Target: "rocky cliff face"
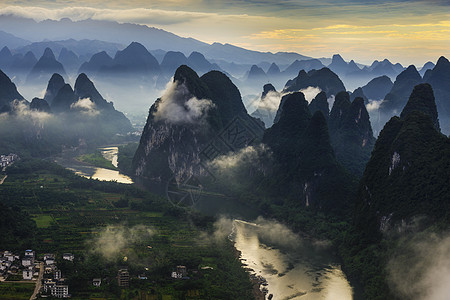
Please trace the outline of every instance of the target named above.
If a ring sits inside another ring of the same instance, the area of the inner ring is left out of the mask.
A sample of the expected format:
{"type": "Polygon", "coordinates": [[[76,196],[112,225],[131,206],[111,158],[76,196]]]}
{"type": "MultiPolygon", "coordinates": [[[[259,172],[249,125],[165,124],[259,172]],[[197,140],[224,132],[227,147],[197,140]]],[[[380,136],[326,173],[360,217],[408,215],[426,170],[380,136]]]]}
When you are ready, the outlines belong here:
{"type": "Polygon", "coordinates": [[[434,95],[433,90],[430,84],[425,83],[415,86],[411,94],[407,103],[399,116],[403,119],[407,117],[407,115],[414,111],[418,111],[426,114],[430,116],[432,123],[436,130],[440,131],[440,127],[438,118],[438,114],[434,95]]]}
{"type": "Polygon", "coordinates": [[[415,87],[413,94],[401,114],[401,118],[393,117],[384,127],[376,143],[371,157],[365,170],[359,189],[356,215],[357,225],[375,236],[397,224],[410,221],[416,216],[427,216],[437,220],[448,220],[449,198],[450,192],[448,182],[450,166],[450,139],[439,133],[436,127],[437,118],[434,101],[430,95],[430,85],[420,85],[415,87]]]}
{"type": "Polygon", "coordinates": [[[342,168],[337,163],[330,141],[326,119],[321,111],[317,111],[311,116],[307,102],[302,93],[296,92],[285,96],[284,100],[279,112],[279,121],[265,131],[263,141],[273,152],[274,167],[272,175],[264,184],[269,193],[276,193],[278,197],[284,197],[301,203],[314,209],[329,211],[337,211],[347,208],[349,180],[342,168]],[[335,196],[330,195],[335,192],[335,196]]]}
{"type": "Polygon", "coordinates": [[[432,86],[434,93],[437,109],[439,113],[442,131],[443,132],[448,135],[450,134],[450,63],[448,59],[444,57],[440,57],[436,65],[432,70],[428,70],[424,77],[424,81],[428,83],[432,86]]]}
{"type": "Polygon", "coordinates": [[[20,100],[24,99],[21,94],[17,91],[17,89],[15,85],[10,79],[7,75],[0,70],[0,108],[1,108],[5,105],[7,105],[12,101],[17,99],[20,100]]]}
{"type": "Polygon", "coordinates": [[[364,100],[358,96],[352,103],[347,92],[340,92],[337,96],[330,114],[329,125],[331,139],[333,147],[335,151],[337,160],[348,170],[353,174],[357,176],[361,176],[368,161],[375,142],[368,113],[364,104],[364,100]]]}
{"type": "Polygon", "coordinates": [[[207,175],[206,162],[222,154],[237,150],[248,145],[262,136],[261,124],[247,114],[239,92],[232,82],[222,72],[212,71],[199,78],[193,70],[186,66],[181,66],[176,70],[172,84],[150,109],[148,118],[137,150],[133,160],[133,168],[136,175],[145,178],[166,181],[173,177],[181,184],[193,176],[207,175]]]}
{"type": "Polygon", "coordinates": [[[327,101],[327,97],[326,93],[322,91],[318,94],[316,96],[311,102],[308,107],[311,113],[312,114],[313,114],[317,111],[321,111],[326,120],[328,121],[330,111],[329,110],[329,105],[327,101]]]}
{"type": "Polygon", "coordinates": [[[50,104],[52,103],[58,92],[65,84],[65,82],[63,78],[60,74],[56,73],[54,73],[50,79],[48,83],[46,91],[44,96],[44,100],[45,100],[50,104]]]}

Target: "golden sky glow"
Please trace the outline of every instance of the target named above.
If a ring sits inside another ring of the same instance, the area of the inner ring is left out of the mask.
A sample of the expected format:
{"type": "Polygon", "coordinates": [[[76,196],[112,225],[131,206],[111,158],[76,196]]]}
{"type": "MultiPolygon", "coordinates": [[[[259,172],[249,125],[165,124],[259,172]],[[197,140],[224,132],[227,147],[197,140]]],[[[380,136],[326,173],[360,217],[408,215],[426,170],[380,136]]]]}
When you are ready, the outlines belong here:
{"type": "Polygon", "coordinates": [[[405,65],[414,64],[419,66],[430,60],[435,62],[440,55],[450,56],[450,0],[411,1],[339,0],[318,1],[302,0],[273,1],[269,0],[227,0],[223,1],[189,0],[149,1],[137,0],[121,1],[117,0],[103,1],[18,0],[0,2],[0,13],[12,13],[41,20],[46,18],[55,19],[66,17],[76,20],[90,18],[143,24],[164,29],[185,37],[192,37],[210,43],[214,42],[227,43],[255,50],[276,52],[281,51],[292,51],[314,57],[329,57],[335,53],[339,53],[347,60],[354,59],[359,62],[368,64],[374,60],[387,58],[394,62],[399,62],[405,65]]]}

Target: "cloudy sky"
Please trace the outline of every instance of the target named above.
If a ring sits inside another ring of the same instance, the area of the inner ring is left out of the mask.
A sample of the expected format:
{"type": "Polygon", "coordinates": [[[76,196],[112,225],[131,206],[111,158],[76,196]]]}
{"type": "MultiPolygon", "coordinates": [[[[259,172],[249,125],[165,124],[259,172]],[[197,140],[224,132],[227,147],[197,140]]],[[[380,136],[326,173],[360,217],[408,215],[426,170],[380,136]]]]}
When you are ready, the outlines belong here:
{"type": "Polygon", "coordinates": [[[228,43],[259,51],[292,51],[315,57],[329,57],[335,53],[339,53],[347,60],[354,59],[363,63],[369,63],[376,59],[388,58],[394,62],[420,65],[429,60],[436,61],[439,56],[450,56],[450,0],[418,0],[414,1],[398,0],[327,0],[323,1],[303,0],[164,0],[111,0],[107,1],[89,0],[16,0],[10,1],[0,1],[0,14],[11,13],[31,17],[37,20],[67,17],[76,20],[89,18],[143,24],[164,29],[184,37],[192,37],[210,43],[215,42],[228,43]]]}

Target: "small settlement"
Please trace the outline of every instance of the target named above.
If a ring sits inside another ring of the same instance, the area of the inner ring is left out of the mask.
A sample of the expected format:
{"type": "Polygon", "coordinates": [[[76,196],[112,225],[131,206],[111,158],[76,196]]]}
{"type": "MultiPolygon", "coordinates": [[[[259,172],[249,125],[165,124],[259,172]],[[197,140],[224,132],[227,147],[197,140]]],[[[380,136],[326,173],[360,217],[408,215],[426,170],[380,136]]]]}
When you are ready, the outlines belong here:
{"type": "MultiPolygon", "coordinates": [[[[42,297],[50,296],[58,298],[68,298],[70,297],[68,285],[65,282],[63,275],[57,266],[56,258],[54,254],[44,254],[41,261],[36,260],[36,252],[30,249],[25,251],[23,256],[15,254],[10,251],[0,251],[0,281],[10,282],[27,281],[35,282],[40,285],[41,288],[39,292],[42,297]]],[[[62,259],[73,261],[74,255],[70,253],[65,253],[62,257],[62,259]]]]}
{"type": "Polygon", "coordinates": [[[10,165],[19,158],[17,154],[10,153],[12,154],[6,155],[0,155],[0,168],[4,168],[10,165]]]}

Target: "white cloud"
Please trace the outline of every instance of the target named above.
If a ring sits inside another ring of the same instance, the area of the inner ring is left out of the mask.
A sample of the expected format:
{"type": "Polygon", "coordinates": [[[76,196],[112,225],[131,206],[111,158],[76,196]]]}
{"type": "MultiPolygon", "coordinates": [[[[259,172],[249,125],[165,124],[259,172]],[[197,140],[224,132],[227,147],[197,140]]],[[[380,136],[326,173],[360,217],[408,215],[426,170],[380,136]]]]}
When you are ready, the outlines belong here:
{"type": "Polygon", "coordinates": [[[165,91],[159,102],[157,104],[157,110],[154,115],[156,121],[164,121],[175,124],[185,124],[204,123],[208,111],[215,106],[210,99],[198,99],[191,94],[186,86],[176,81],[169,82],[165,91]]]}
{"type": "Polygon", "coordinates": [[[281,99],[283,95],[280,93],[276,91],[269,91],[264,98],[261,99],[258,105],[258,109],[265,109],[276,112],[278,109],[281,99]]]}
{"type": "Polygon", "coordinates": [[[98,254],[109,260],[113,260],[120,256],[124,256],[127,251],[125,250],[133,244],[149,240],[155,233],[153,229],[143,225],[138,225],[130,228],[118,225],[109,225],[102,229],[94,239],[88,242],[90,245],[90,252],[98,254]]]}
{"type": "Polygon", "coordinates": [[[245,163],[246,164],[254,165],[260,162],[261,157],[269,152],[265,145],[261,144],[256,146],[249,146],[245,147],[236,152],[231,152],[225,155],[219,156],[210,162],[210,166],[216,169],[223,171],[241,166],[245,163]]]}
{"type": "Polygon", "coordinates": [[[89,19],[98,20],[106,20],[122,22],[128,22],[156,24],[171,24],[182,23],[201,18],[211,17],[216,14],[207,13],[180,11],[173,11],[157,9],[138,8],[124,9],[113,9],[86,7],[67,7],[54,9],[50,9],[41,7],[31,7],[9,6],[0,9],[0,15],[7,15],[11,14],[17,16],[31,18],[37,21],[42,21],[47,19],[58,20],[65,18],[69,18],[73,21],[77,21],[89,19]]]}
{"type": "Polygon", "coordinates": [[[90,98],[83,98],[72,104],[71,103],[70,109],[73,110],[77,110],[89,116],[95,116],[99,114],[99,112],[96,108],[96,107],[95,103],[90,100],[90,98]]]}
{"type": "Polygon", "coordinates": [[[300,92],[302,92],[304,94],[305,98],[308,102],[309,104],[321,91],[322,90],[318,87],[314,87],[310,86],[305,89],[300,90],[300,92]]]}
{"type": "MultiPolygon", "coordinates": [[[[46,121],[50,119],[52,115],[46,112],[43,112],[30,109],[28,104],[23,100],[13,100],[10,105],[12,110],[12,114],[17,117],[32,121],[34,124],[42,127],[46,121]]],[[[8,119],[11,115],[7,113],[4,113],[0,115],[1,119],[8,119]]]]}
{"type": "Polygon", "coordinates": [[[381,104],[383,100],[369,100],[369,102],[366,106],[368,112],[377,111],[379,109],[380,105],[381,104]]]}
{"type": "Polygon", "coordinates": [[[327,98],[327,102],[328,102],[330,108],[332,108],[334,104],[335,100],[335,95],[330,96],[332,97],[327,98]]]}
{"type": "MultiPolygon", "coordinates": [[[[278,110],[282,97],[293,92],[286,93],[282,93],[275,91],[269,91],[264,98],[261,99],[258,105],[258,109],[265,109],[270,111],[275,112],[278,110]]],[[[309,103],[321,92],[321,88],[315,87],[310,86],[305,89],[302,89],[298,91],[304,94],[305,98],[309,103]]]]}

